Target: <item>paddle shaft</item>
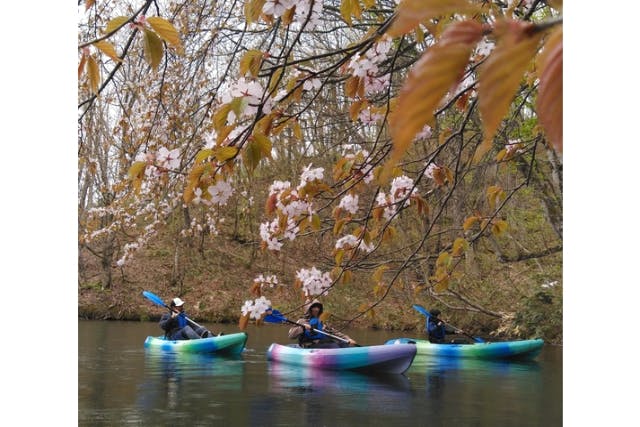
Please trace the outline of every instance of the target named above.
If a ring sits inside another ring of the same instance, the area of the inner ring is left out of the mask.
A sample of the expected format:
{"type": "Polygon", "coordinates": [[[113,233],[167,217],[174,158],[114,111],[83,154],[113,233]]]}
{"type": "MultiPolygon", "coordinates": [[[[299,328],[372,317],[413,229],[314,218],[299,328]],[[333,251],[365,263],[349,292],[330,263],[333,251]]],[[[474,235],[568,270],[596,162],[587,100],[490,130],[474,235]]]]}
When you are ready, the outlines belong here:
{"type": "Polygon", "coordinates": [[[455,329],[456,333],[460,333],[468,337],[477,342],[485,342],[481,339],[473,336],[443,320],[439,318],[434,316],[423,307],[417,304],[413,304],[413,308],[420,312],[428,318],[432,317],[444,323],[442,324],[448,325],[455,329]]]}
{"type": "MultiPolygon", "coordinates": [[[[312,331],[316,331],[327,336],[345,343],[350,343],[350,341],[340,337],[336,336],[324,331],[320,330],[317,329],[310,326],[310,327],[312,331]]],[[[303,327],[303,329],[307,327],[306,326],[297,322],[292,321],[281,315],[279,316],[275,316],[277,317],[288,323],[303,327]]],[[[357,343],[356,346],[358,346],[357,343]]]]}

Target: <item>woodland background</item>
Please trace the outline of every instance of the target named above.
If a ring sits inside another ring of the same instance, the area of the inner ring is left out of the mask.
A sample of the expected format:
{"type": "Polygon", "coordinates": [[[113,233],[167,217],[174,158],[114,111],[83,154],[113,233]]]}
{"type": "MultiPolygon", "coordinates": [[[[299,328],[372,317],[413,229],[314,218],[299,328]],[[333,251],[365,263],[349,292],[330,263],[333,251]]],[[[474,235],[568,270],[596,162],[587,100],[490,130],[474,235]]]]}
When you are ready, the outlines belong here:
{"type": "Polygon", "coordinates": [[[237,322],[245,300],[265,295],[281,312],[300,310],[306,284],[296,279],[297,271],[313,266],[331,275],[331,289],[322,297],[334,325],[419,331],[425,320],[410,308],[415,303],[442,310],[450,322],[474,334],[499,338],[541,337],[551,343],[562,343],[562,250],[563,246],[562,147],[562,27],[561,2],[387,1],[270,2],[256,0],[243,2],[80,2],[78,33],[78,314],[81,318],[149,320],[161,313],[140,295],[146,289],[168,299],[178,294],[187,301],[189,316],[201,321],[237,322]],[[274,181],[289,181],[298,193],[269,191],[274,181]],[[388,187],[397,177],[408,183],[392,196],[388,187]],[[360,206],[351,213],[345,196],[360,196],[360,206]],[[323,167],[323,177],[304,181],[304,174],[323,167]],[[358,242],[339,249],[337,241],[350,235],[358,242]],[[305,202],[306,212],[287,211],[296,202],[305,202]],[[269,250],[271,238],[284,244],[280,250],[269,250]],[[269,239],[261,231],[261,224],[272,224],[269,239]]]}

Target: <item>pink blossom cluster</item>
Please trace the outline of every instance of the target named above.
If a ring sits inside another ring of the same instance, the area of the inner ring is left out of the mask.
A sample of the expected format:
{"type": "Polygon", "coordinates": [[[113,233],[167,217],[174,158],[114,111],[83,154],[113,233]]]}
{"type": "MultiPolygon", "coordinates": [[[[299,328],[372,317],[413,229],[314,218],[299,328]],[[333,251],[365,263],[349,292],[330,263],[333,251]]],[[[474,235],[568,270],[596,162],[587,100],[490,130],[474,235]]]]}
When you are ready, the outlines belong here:
{"type": "Polygon", "coordinates": [[[295,7],[295,11],[293,19],[293,23],[297,26],[301,26],[307,21],[305,29],[310,30],[314,29],[319,25],[323,7],[323,0],[266,0],[261,11],[266,15],[275,18],[281,17],[291,8],[295,7]]]}
{"type": "Polygon", "coordinates": [[[384,207],[383,216],[386,220],[391,220],[396,213],[399,205],[405,207],[410,205],[410,197],[418,192],[414,185],[413,180],[407,176],[403,175],[392,180],[390,191],[388,195],[383,192],[378,193],[376,200],[377,206],[384,207]]]}
{"type": "MultiPolygon", "coordinates": [[[[264,95],[265,91],[261,84],[255,80],[248,80],[243,76],[236,82],[232,83],[229,89],[222,92],[221,99],[222,103],[227,104],[238,98],[242,99],[242,106],[241,117],[237,117],[234,111],[229,112],[227,119],[230,123],[234,123],[242,117],[247,117],[255,115],[264,95]]],[[[273,101],[265,102],[263,109],[266,113],[270,112],[273,101]]]]}
{"type": "Polygon", "coordinates": [[[265,277],[263,274],[259,274],[254,280],[254,283],[260,283],[262,287],[263,286],[267,285],[271,288],[278,286],[279,283],[276,275],[269,275],[265,277]]]}
{"type": "Polygon", "coordinates": [[[376,43],[370,49],[366,51],[364,55],[358,54],[354,55],[348,66],[354,76],[361,77],[364,81],[364,91],[366,96],[380,92],[384,90],[389,86],[390,78],[390,74],[380,75],[380,71],[378,65],[386,59],[391,46],[391,38],[385,35],[376,43]]]}
{"type": "Polygon", "coordinates": [[[352,214],[356,214],[358,209],[358,205],[359,197],[358,195],[346,194],[341,200],[338,207],[352,214]]]}
{"type": "Polygon", "coordinates": [[[296,276],[302,285],[302,289],[306,296],[317,296],[327,292],[327,289],[332,285],[332,280],[328,272],[324,273],[313,266],[311,269],[301,269],[296,272],[296,276]]]}
{"type": "Polygon", "coordinates": [[[364,176],[363,181],[367,184],[373,181],[374,177],[373,172],[374,166],[369,159],[370,153],[366,150],[359,149],[359,147],[354,145],[349,145],[345,147],[345,151],[358,150],[354,153],[346,152],[343,155],[344,159],[353,160],[354,162],[352,169],[364,176]]]}
{"type": "Polygon", "coordinates": [[[249,315],[250,318],[255,319],[259,319],[265,312],[271,308],[271,301],[267,299],[263,296],[262,296],[254,300],[246,300],[241,310],[243,316],[249,315]]]}
{"type": "Polygon", "coordinates": [[[352,249],[359,249],[367,253],[371,252],[375,247],[374,243],[367,244],[364,239],[360,239],[354,235],[346,235],[337,240],[335,245],[335,249],[343,249],[347,250],[352,249]]]}

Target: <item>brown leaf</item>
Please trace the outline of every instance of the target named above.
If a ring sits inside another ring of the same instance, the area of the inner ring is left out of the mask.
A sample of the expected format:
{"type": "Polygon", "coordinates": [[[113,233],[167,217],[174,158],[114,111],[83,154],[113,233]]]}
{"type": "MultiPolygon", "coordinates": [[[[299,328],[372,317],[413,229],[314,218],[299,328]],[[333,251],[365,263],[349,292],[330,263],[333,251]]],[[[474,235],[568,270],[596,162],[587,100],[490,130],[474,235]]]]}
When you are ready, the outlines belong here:
{"type": "Polygon", "coordinates": [[[492,223],[492,233],[497,236],[501,234],[505,231],[506,231],[508,227],[508,223],[506,221],[502,220],[497,220],[492,223]]]}
{"type": "Polygon", "coordinates": [[[147,61],[155,71],[157,69],[161,61],[164,52],[164,48],[161,40],[156,34],[149,30],[145,29],[144,32],[143,44],[145,57],[147,61]]]}
{"type": "Polygon", "coordinates": [[[476,216],[471,216],[467,218],[466,218],[463,225],[463,230],[466,231],[467,231],[474,225],[478,222],[480,218],[476,216]]]}
{"type": "Polygon", "coordinates": [[[146,18],[146,20],[160,38],[166,42],[171,46],[175,48],[180,49],[182,46],[179,33],[175,27],[171,23],[165,19],[160,17],[155,16],[146,18]]]}
{"type": "Polygon", "coordinates": [[[355,5],[353,4],[358,2],[358,0],[341,0],[340,9],[340,13],[344,21],[351,27],[352,23],[351,17],[353,13],[354,6],[355,5]]]}
{"type": "Polygon", "coordinates": [[[385,182],[391,175],[391,170],[402,157],[419,131],[423,128],[425,124],[433,125],[435,120],[434,111],[453,84],[457,81],[467,65],[471,52],[475,45],[482,37],[482,25],[474,21],[462,21],[450,25],[436,44],[428,49],[419,61],[413,67],[399,94],[398,101],[393,114],[390,118],[390,128],[393,140],[393,148],[389,159],[385,165],[380,181],[385,182]]]}
{"type": "Polygon", "coordinates": [[[243,315],[240,317],[238,326],[240,330],[245,330],[249,321],[249,314],[245,315],[243,315]]]}
{"type": "Polygon", "coordinates": [[[250,1],[245,1],[244,6],[244,12],[246,19],[248,25],[254,22],[257,22],[261,14],[262,9],[266,1],[267,0],[248,0],[250,1]]]}
{"type": "Polygon", "coordinates": [[[405,34],[411,31],[417,27],[419,23],[435,18],[457,14],[471,14],[479,12],[481,7],[472,4],[466,0],[404,0],[397,6],[397,16],[391,27],[387,32],[391,37],[397,37],[405,34]]]}
{"type": "Polygon", "coordinates": [[[244,76],[248,71],[252,77],[257,77],[262,63],[262,59],[263,55],[262,51],[253,49],[246,52],[243,56],[240,61],[240,74],[244,76]]]}
{"type": "Polygon", "coordinates": [[[462,255],[468,248],[468,242],[463,238],[457,238],[454,242],[452,249],[452,254],[454,257],[458,257],[462,255]]]}
{"type": "Polygon", "coordinates": [[[105,30],[104,29],[105,34],[108,34],[114,31],[119,28],[127,22],[128,22],[130,18],[125,16],[119,16],[110,20],[106,25],[105,30]]]}
{"type": "Polygon", "coordinates": [[[562,27],[558,27],[550,36],[546,43],[543,51],[538,59],[539,63],[538,65],[540,81],[536,108],[539,119],[550,143],[558,152],[562,152],[563,146],[563,32],[562,27]]]}
{"type": "Polygon", "coordinates": [[[484,139],[474,155],[475,161],[483,156],[490,148],[497,130],[503,118],[507,114],[509,107],[522,80],[524,73],[538,49],[539,42],[542,34],[534,32],[533,24],[519,21],[501,20],[496,23],[494,31],[497,40],[496,46],[478,70],[478,103],[484,129],[484,139]]]}
{"type": "Polygon", "coordinates": [[[100,81],[100,72],[98,64],[92,54],[87,60],[87,66],[89,82],[90,89],[92,93],[97,94],[100,81]]]}
{"type": "Polygon", "coordinates": [[[82,54],[80,62],[78,66],[78,78],[79,80],[81,76],[84,71],[87,59],[87,55],[82,54]]]}
{"type": "Polygon", "coordinates": [[[113,61],[118,62],[122,62],[122,59],[118,57],[118,56],[112,44],[104,40],[96,42],[93,45],[112,59],[113,61]]]}

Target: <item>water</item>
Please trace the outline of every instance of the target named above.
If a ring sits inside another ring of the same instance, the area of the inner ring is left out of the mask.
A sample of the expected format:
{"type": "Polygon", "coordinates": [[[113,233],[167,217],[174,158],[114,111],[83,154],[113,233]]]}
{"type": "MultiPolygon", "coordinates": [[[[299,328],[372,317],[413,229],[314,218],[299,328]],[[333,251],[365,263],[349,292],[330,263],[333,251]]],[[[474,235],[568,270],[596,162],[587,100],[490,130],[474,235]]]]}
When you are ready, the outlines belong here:
{"type": "MultiPolygon", "coordinates": [[[[418,356],[405,375],[375,376],[346,372],[314,371],[266,361],[266,350],[272,342],[287,343],[287,327],[279,325],[249,326],[247,348],[239,357],[192,355],[165,355],[144,351],[143,342],[147,335],[161,335],[157,323],[80,321],[78,327],[78,424],[84,426],[148,425],[225,426],[562,426],[562,348],[546,346],[534,362],[493,362],[455,359],[437,360],[418,356]]],[[[351,330],[346,332],[361,344],[380,344],[389,339],[407,334],[386,331],[351,330]]],[[[237,325],[203,324],[215,332],[238,333],[237,325]]]]}

